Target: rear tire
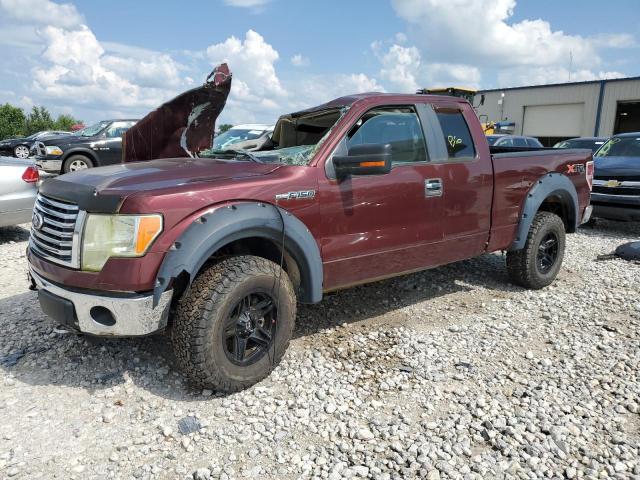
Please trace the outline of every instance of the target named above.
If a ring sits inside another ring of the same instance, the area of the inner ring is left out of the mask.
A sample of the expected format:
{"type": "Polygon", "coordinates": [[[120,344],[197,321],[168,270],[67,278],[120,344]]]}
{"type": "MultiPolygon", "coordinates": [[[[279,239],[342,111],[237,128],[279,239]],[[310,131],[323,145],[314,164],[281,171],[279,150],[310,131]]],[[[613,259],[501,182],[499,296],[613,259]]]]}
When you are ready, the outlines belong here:
{"type": "Polygon", "coordinates": [[[63,166],[63,172],[68,173],[74,171],[82,170],[90,168],[94,166],[92,161],[87,157],[83,155],[73,155],[66,159],[63,166]]]}
{"type": "Polygon", "coordinates": [[[28,146],[24,145],[18,145],[14,148],[13,152],[15,157],[17,158],[24,159],[28,158],[30,153],[29,148],[28,146]]]}
{"type": "Polygon", "coordinates": [[[238,256],[226,259],[203,270],[194,281],[190,288],[178,302],[172,334],[172,342],[178,365],[193,385],[218,391],[233,392],[249,387],[269,375],[282,359],[291,338],[296,316],[296,299],[293,286],[287,274],[274,262],[256,256],[238,256]]]}
{"type": "Polygon", "coordinates": [[[508,251],[506,259],[507,271],[512,282],[523,287],[531,289],[540,289],[549,285],[554,281],[561,267],[564,255],[566,236],[564,223],[561,218],[552,213],[543,211],[536,214],[530,228],[524,248],[516,251],[508,251]]]}

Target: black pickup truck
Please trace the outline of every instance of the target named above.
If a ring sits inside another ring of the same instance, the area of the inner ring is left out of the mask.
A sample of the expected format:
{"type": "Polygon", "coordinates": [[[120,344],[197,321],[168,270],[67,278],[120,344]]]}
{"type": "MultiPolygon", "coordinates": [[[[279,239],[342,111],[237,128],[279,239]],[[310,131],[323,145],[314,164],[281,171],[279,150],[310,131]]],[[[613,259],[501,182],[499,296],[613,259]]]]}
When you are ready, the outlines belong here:
{"type": "Polygon", "coordinates": [[[101,121],[84,129],[69,135],[53,137],[45,140],[36,142],[34,146],[36,163],[39,168],[49,173],[65,173],[83,169],[120,163],[122,155],[122,137],[126,131],[136,123],[136,119],[118,119],[101,121]]]}

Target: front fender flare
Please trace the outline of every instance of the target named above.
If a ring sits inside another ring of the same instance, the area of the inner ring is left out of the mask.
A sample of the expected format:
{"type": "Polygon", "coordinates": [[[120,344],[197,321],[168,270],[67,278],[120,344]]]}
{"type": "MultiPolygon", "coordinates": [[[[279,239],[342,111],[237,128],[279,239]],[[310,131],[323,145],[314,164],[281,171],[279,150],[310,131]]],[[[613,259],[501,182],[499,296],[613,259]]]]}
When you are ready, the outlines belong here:
{"type": "Polygon", "coordinates": [[[579,205],[577,192],[575,187],[569,178],[560,173],[553,172],[545,175],[536,181],[527,194],[525,200],[518,228],[516,234],[516,238],[508,250],[519,250],[524,248],[530,227],[535,215],[544,201],[551,196],[555,196],[559,198],[564,206],[567,210],[568,218],[568,232],[575,232],[579,224],[579,205]]]}
{"type": "Polygon", "coordinates": [[[189,275],[189,285],[206,261],[218,250],[231,242],[245,238],[257,237],[271,240],[282,249],[290,254],[299,266],[300,274],[300,283],[299,301],[306,303],[318,303],[322,298],[323,270],[321,256],[317,243],[309,230],[300,220],[284,209],[270,204],[254,202],[238,202],[211,210],[199,217],[180,235],[166,255],[159,269],[154,288],[154,305],[159,300],[161,295],[180,274],[185,272],[189,275]]]}

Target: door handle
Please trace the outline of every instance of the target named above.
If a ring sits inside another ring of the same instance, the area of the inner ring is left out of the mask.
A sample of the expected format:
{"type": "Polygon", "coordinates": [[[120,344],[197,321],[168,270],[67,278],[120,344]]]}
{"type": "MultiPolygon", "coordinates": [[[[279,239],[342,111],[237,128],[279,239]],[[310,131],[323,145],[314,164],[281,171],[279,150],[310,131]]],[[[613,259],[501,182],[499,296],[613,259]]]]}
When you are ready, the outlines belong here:
{"type": "Polygon", "coordinates": [[[440,197],[443,193],[443,189],[442,180],[438,178],[434,179],[425,179],[425,197],[440,197]]]}

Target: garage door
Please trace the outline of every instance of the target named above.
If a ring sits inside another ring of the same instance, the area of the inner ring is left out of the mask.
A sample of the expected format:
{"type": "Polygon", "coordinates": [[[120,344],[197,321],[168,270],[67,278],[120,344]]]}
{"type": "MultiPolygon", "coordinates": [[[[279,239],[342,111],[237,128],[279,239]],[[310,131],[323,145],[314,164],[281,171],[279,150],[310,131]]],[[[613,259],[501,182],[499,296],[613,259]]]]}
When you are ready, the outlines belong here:
{"type": "Polygon", "coordinates": [[[582,128],[584,103],[568,104],[533,106],[524,106],[523,135],[538,137],[570,137],[581,136],[582,128]]]}

